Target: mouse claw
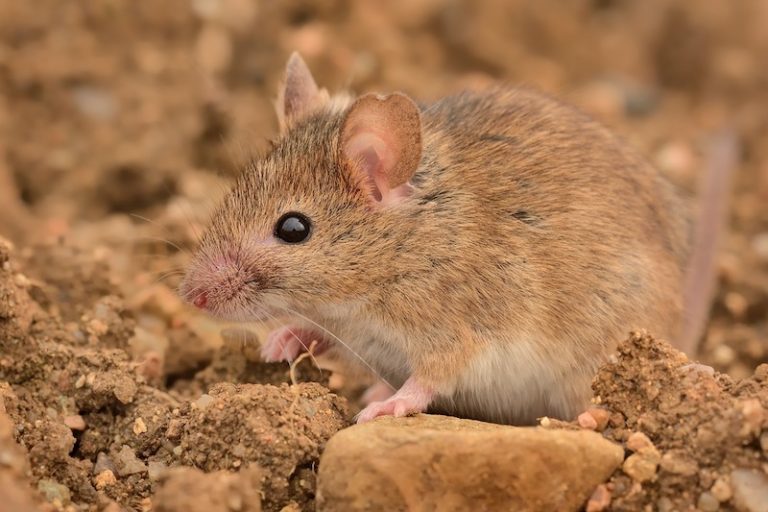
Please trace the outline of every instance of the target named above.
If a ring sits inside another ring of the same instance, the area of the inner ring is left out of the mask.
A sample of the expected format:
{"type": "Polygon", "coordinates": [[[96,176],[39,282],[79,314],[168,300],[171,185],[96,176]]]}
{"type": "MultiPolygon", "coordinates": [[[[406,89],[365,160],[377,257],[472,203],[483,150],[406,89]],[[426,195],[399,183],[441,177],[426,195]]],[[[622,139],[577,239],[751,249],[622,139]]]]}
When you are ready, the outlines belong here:
{"type": "Polygon", "coordinates": [[[429,389],[423,386],[411,377],[404,384],[396,393],[386,400],[382,401],[373,402],[366,407],[357,415],[356,420],[358,424],[364,423],[370,421],[379,416],[388,416],[401,417],[426,411],[429,404],[433,397],[433,392],[429,389]]]}

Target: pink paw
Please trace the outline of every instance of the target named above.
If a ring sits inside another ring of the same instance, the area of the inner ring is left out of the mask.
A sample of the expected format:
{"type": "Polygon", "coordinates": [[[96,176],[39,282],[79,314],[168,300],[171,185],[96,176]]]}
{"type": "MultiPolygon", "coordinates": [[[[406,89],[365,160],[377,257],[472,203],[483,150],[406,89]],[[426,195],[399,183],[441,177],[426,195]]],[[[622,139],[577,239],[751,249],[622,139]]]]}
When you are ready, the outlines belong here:
{"type": "Polygon", "coordinates": [[[433,397],[433,392],[429,389],[421,385],[411,376],[396,393],[386,400],[371,403],[357,415],[357,423],[365,423],[379,416],[391,415],[395,417],[400,417],[426,411],[427,408],[433,397]]]}
{"type": "Polygon", "coordinates": [[[286,361],[291,362],[296,359],[301,352],[308,352],[313,342],[317,342],[313,353],[316,355],[323,351],[324,345],[323,339],[312,330],[300,328],[292,326],[284,326],[270,332],[265,343],[262,347],[261,352],[262,358],[267,362],[271,362],[286,361]]]}
{"type": "Polygon", "coordinates": [[[393,396],[394,392],[393,388],[388,384],[382,381],[378,381],[377,383],[369,387],[363,394],[360,399],[364,405],[368,405],[374,402],[384,401],[393,396]]]}

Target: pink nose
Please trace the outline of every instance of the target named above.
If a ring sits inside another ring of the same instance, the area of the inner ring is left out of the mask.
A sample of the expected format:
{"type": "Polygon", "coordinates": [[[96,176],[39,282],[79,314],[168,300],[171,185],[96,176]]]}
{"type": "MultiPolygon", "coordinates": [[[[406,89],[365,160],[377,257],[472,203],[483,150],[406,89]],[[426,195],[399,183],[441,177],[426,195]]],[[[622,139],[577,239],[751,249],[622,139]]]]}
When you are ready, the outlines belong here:
{"type": "Polygon", "coordinates": [[[207,296],[206,292],[202,292],[193,299],[193,303],[197,308],[204,309],[207,304],[208,299],[207,296]]]}

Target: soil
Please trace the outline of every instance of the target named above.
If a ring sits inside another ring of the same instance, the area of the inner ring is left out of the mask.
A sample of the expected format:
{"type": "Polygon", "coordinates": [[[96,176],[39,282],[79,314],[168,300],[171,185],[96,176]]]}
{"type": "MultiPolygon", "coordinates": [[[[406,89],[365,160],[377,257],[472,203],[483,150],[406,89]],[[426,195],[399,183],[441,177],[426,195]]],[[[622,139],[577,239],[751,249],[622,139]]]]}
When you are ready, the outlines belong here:
{"type": "Polygon", "coordinates": [[[650,335],[634,334],[595,379],[595,427],[627,447],[627,462],[600,491],[611,498],[606,507],[622,510],[743,507],[742,483],[768,471],[768,396],[768,310],[768,69],[763,64],[768,56],[768,3],[749,0],[715,0],[695,5],[674,0],[482,1],[313,1],[261,2],[254,0],[64,2],[41,0],[37,2],[0,2],[0,487],[9,490],[7,510],[189,510],[228,505],[223,494],[242,504],[258,493],[264,510],[313,509],[315,469],[326,440],[349,423],[361,383],[349,375],[319,371],[309,358],[292,368],[259,361],[258,342],[269,326],[223,326],[184,307],[173,290],[213,205],[249,159],[265,150],[277,130],[272,101],[288,53],[299,49],[320,81],[331,89],[402,90],[427,101],[460,89],[484,87],[496,80],[532,84],[579,106],[633,143],[677,184],[693,194],[707,154],[709,135],[724,124],[734,127],[742,149],[732,192],[727,237],[718,256],[718,288],[699,360],[718,372],[695,366],[650,335]]]}

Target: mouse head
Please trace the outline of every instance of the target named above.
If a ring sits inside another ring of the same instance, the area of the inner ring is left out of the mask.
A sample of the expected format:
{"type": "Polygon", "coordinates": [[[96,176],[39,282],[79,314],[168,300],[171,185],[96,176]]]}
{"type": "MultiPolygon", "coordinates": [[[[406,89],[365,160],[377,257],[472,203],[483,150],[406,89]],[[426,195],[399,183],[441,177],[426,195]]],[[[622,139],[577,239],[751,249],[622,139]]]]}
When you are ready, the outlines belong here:
{"type": "Polygon", "coordinates": [[[281,134],[268,154],[248,167],[217,209],[181,286],[184,299],[217,316],[237,320],[263,319],[293,311],[306,312],[325,307],[346,307],[369,299],[370,290],[382,287],[397,274],[397,264],[407,238],[404,221],[413,189],[410,180],[420,163],[422,153],[420,109],[406,96],[398,93],[385,96],[368,94],[355,99],[342,96],[332,97],[318,88],[307,66],[297,54],[290,56],[276,106],[281,134]]]}

